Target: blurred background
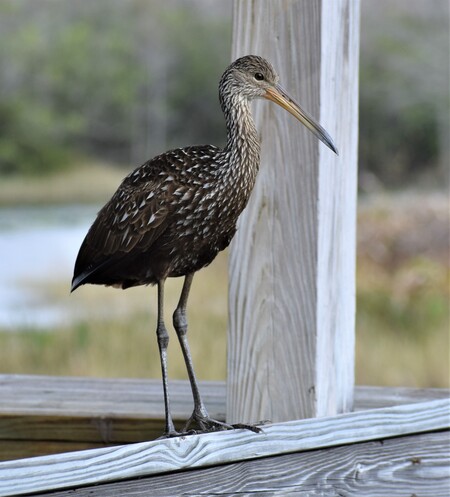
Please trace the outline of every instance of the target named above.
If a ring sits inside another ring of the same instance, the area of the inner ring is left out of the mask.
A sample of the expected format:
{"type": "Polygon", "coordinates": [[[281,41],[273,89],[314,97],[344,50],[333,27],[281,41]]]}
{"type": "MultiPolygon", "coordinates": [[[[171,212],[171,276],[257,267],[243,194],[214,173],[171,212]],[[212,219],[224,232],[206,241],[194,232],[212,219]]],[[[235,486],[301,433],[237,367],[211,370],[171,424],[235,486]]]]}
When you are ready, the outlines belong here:
{"type": "MultiPolygon", "coordinates": [[[[160,372],[155,335],[156,290],[141,287],[123,292],[110,288],[87,286],[69,295],[73,264],[81,242],[96,213],[128,172],[158,153],[174,147],[197,143],[225,144],[225,128],[217,97],[217,81],[229,62],[231,42],[231,3],[208,0],[76,0],[1,0],[0,5],[0,373],[16,373],[159,378],[160,372]]],[[[357,276],[357,349],[356,380],[358,384],[429,387],[449,387],[449,139],[449,5],[447,0],[362,0],[361,39],[358,245],[357,276]]],[[[191,346],[200,379],[226,379],[227,259],[226,252],[195,278],[189,308],[191,346]]],[[[183,362],[174,341],[169,354],[169,372],[173,378],[185,378],[183,362]]],[[[182,281],[172,280],[167,284],[167,309],[174,309],[182,281]]]]}

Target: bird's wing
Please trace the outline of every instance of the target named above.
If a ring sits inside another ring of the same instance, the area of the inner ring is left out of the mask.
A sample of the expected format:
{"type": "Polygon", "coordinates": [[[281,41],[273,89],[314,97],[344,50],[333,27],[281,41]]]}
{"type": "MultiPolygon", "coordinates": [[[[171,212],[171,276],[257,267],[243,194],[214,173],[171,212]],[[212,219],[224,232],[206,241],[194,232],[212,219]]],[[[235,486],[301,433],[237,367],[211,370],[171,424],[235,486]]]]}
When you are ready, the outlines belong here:
{"type": "Polygon", "coordinates": [[[114,260],[119,259],[128,254],[135,248],[145,252],[154,242],[167,228],[170,217],[176,210],[177,206],[173,196],[175,191],[179,194],[188,187],[178,184],[173,175],[160,171],[154,174],[150,167],[146,170],[139,170],[140,176],[131,174],[124,180],[108,203],[101,209],[83,241],[75,264],[74,281],[82,281],[90,274],[114,260]]]}
{"type": "Polygon", "coordinates": [[[80,256],[83,248],[89,252],[91,261],[120,253],[126,254],[130,252],[138,245],[142,250],[150,246],[166,227],[164,222],[173,210],[173,206],[168,200],[176,186],[173,182],[168,186],[166,191],[161,191],[161,185],[153,182],[147,182],[144,188],[136,190],[123,183],[108,203],[102,208],[87,235],[80,250],[80,256]]]}
{"type": "Polygon", "coordinates": [[[212,146],[200,146],[170,151],[149,161],[128,175],[110,200],[100,211],[82,243],[75,265],[73,284],[73,290],[85,281],[89,275],[126,256],[132,252],[143,252],[149,249],[171,224],[171,219],[189,205],[193,209],[198,201],[197,190],[201,188],[202,183],[188,180],[191,168],[201,168],[202,161],[214,155],[218,149],[212,146]]]}
{"type": "Polygon", "coordinates": [[[172,183],[166,192],[161,192],[161,185],[148,182],[145,189],[134,190],[123,185],[99,213],[86,238],[86,244],[103,256],[109,256],[118,253],[129,253],[137,246],[143,249],[150,246],[166,226],[164,222],[172,210],[168,198],[171,190],[176,188],[172,183]]]}

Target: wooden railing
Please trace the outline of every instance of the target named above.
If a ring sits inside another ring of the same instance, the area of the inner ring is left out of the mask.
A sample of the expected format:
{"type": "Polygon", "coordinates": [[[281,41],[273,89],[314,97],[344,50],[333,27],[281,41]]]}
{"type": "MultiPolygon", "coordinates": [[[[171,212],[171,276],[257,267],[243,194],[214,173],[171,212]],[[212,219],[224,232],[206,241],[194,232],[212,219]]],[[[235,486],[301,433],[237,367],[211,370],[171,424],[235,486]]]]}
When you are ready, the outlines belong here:
{"type": "MultiPolygon", "coordinates": [[[[251,491],[300,492],[307,488],[320,488],[320,483],[331,488],[345,488],[348,495],[362,497],[384,489],[390,497],[405,495],[405,489],[413,489],[417,495],[444,497],[450,484],[450,403],[448,390],[365,387],[355,389],[355,412],[335,416],[264,425],[261,434],[240,430],[153,441],[147,441],[160,434],[164,424],[162,389],[159,381],[40,377],[41,376],[0,376],[0,455],[5,459],[62,451],[79,451],[0,462],[0,496],[27,495],[33,492],[53,496],[56,489],[77,488],[77,497],[126,495],[146,491],[151,495],[177,495],[184,492],[213,492],[217,495],[251,491]],[[212,466],[228,464],[220,469],[212,466]]],[[[225,383],[203,383],[201,387],[214,415],[223,419],[225,408],[225,383]]],[[[176,420],[184,421],[191,411],[190,390],[186,381],[171,384],[176,393],[173,406],[176,420]]]]}

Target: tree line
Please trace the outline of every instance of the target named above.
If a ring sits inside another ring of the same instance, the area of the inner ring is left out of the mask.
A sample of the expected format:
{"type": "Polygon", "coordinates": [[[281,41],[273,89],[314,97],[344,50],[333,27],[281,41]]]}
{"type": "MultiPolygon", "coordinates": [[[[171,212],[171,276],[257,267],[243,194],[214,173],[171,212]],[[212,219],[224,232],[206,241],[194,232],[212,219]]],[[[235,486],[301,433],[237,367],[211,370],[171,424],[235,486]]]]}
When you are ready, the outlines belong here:
{"type": "MultiPolygon", "coordinates": [[[[0,175],[41,174],[72,167],[81,159],[89,157],[119,165],[137,165],[145,159],[169,148],[194,143],[224,144],[225,128],[217,97],[217,82],[229,59],[231,40],[231,11],[226,2],[172,0],[165,2],[142,0],[2,0],[0,7],[0,175]]],[[[373,182],[394,187],[404,185],[419,176],[441,182],[446,169],[443,165],[448,158],[448,60],[447,47],[448,27],[448,4],[443,0],[434,0],[432,9],[419,0],[371,2],[364,0],[362,6],[360,93],[360,164],[362,185],[369,188],[373,182]]]]}

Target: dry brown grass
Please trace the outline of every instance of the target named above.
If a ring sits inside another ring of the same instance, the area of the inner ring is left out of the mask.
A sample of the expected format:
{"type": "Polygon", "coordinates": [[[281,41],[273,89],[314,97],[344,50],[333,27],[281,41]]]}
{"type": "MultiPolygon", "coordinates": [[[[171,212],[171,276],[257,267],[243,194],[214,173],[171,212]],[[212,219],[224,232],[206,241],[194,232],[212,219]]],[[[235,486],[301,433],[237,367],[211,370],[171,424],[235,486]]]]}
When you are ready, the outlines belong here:
{"type": "MultiPolygon", "coordinates": [[[[52,282],[46,287],[44,298],[66,309],[72,313],[68,318],[69,324],[56,330],[21,330],[0,333],[0,372],[107,377],[144,377],[159,378],[160,372],[156,335],[156,289],[149,287],[132,288],[126,291],[94,286],[84,286],[70,296],[67,282],[52,282]]],[[[222,254],[216,259],[215,264],[201,271],[194,280],[188,310],[190,343],[197,372],[202,379],[216,380],[225,378],[226,365],[227,263],[226,255],[222,254]]],[[[168,280],[166,284],[165,314],[167,327],[171,329],[171,313],[175,309],[181,288],[182,278],[168,280]]],[[[176,341],[176,334],[171,332],[172,339],[169,348],[169,372],[172,378],[186,378],[183,360],[176,341]]]]}
{"type": "Polygon", "coordinates": [[[450,225],[449,198],[445,193],[404,193],[374,197],[361,202],[358,218],[357,331],[356,371],[358,384],[397,385],[427,387],[450,387],[449,354],[450,261],[449,256],[450,225]]]}
{"type": "Polygon", "coordinates": [[[85,203],[105,201],[112,195],[127,172],[125,169],[116,168],[97,162],[82,162],[71,170],[48,176],[32,177],[2,177],[0,184],[0,205],[10,206],[17,205],[35,205],[59,203],[85,203]]]}

